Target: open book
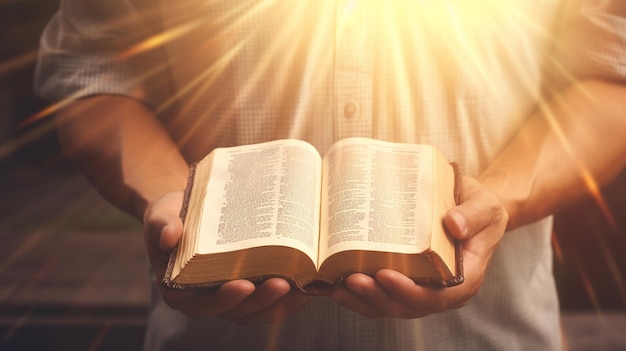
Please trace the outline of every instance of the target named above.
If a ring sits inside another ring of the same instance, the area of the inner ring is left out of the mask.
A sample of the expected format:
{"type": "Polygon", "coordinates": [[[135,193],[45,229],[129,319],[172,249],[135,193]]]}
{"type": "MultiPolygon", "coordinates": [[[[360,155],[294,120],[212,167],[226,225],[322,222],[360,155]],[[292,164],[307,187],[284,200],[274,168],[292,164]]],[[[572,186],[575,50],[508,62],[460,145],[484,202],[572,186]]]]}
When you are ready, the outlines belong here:
{"type": "Polygon", "coordinates": [[[348,138],[335,143],[322,158],[313,146],[301,140],[279,140],[258,144],[216,149],[192,167],[182,214],[184,222],[183,237],[171,256],[164,280],[165,286],[176,289],[216,287],[227,281],[241,278],[259,282],[271,277],[283,277],[305,293],[318,295],[330,292],[347,275],[356,272],[372,274],[383,268],[395,269],[419,283],[446,286],[460,284],[463,279],[459,244],[447,235],[443,225],[443,218],[447,210],[455,206],[460,180],[454,165],[450,164],[438,150],[428,145],[391,143],[364,138],[348,138]]]}

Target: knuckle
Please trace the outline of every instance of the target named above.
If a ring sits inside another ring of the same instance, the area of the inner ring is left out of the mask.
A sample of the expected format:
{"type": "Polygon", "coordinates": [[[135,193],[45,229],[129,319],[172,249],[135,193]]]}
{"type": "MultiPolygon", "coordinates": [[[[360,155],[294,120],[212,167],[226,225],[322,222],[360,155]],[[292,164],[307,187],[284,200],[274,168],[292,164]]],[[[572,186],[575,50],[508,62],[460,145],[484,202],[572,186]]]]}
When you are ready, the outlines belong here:
{"type": "Polygon", "coordinates": [[[442,299],[438,300],[434,307],[436,312],[440,312],[448,310],[449,308],[450,303],[449,302],[447,299],[442,299]]]}

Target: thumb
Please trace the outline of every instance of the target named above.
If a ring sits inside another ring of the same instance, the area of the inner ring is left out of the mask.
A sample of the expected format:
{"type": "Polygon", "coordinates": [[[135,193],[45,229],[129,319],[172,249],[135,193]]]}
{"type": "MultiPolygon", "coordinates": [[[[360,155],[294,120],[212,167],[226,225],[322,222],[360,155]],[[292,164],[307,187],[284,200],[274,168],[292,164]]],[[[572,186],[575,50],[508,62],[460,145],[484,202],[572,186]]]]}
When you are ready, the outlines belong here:
{"type": "Polygon", "coordinates": [[[180,216],[175,218],[172,218],[172,220],[162,228],[159,243],[159,247],[164,251],[169,251],[175,247],[178,243],[182,236],[183,226],[180,216]]]}
{"type": "Polygon", "coordinates": [[[452,236],[458,239],[464,240],[472,237],[486,228],[493,225],[499,225],[506,217],[505,211],[497,196],[482,186],[475,180],[465,176],[463,179],[461,194],[462,201],[459,205],[449,210],[444,218],[444,224],[452,236]]]}
{"type": "Polygon", "coordinates": [[[144,221],[144,225],[146,229],[146,234],[149,240],[163,252],[168,252],[177,245],[182,235],[183,225],[179,215],[182,204],[182,192],[173,192],[165,195],[150,208],[146,214],[144,221]]]}
{"type": "Polygon", "coordinates": [[[457,239],[461,239],[462,240],[468,238],[468,234],[469,230],[468,225],[468,219],[464,213],[456,207],[447,212],[444,218],[444,224],[447,229],[451,235],[457,239]]]}

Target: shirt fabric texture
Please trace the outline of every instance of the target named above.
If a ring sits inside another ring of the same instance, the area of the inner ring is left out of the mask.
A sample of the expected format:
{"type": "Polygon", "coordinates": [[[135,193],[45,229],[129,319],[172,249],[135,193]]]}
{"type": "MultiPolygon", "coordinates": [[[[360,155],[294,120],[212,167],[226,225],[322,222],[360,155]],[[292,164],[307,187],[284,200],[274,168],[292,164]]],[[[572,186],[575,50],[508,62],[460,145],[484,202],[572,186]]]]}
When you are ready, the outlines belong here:
{"type": "MultiPolygon", "coordinates": [[[[59,12],[51,21],[43,34],[36,83],[38,94],[54,101],[98,94],[119,94],[136,98],[153,107],[189,162],[197,161],[216,147],[246,144],[284,138],[299,138],[311,142],[322,154],[335,141],[352,136],[435,145],[468,176],[476,176],[496,157],[538,105],[546,101],[547,91],[584,77],[626,81],[626,7],[621,1],[553,0],[471,0],[425,1],[326,0],[310,1],[98,0],[92,1],[62,0],[59,12]],[[145,39],[158,33],[159,46],[141,51],[145,39]]],[[[463,308],[418,319],[368,319],[341,307],[328,298],[317,298],[301,312],[278,324],[249,327],[238,326],[219,318],[189,317],[168,308],[153,288],[145,350],[157,350],[556,350],[560,350],[559,309],[552,269],[551,217],[506,233],[493,258],[480,292],[463,308]]]]}

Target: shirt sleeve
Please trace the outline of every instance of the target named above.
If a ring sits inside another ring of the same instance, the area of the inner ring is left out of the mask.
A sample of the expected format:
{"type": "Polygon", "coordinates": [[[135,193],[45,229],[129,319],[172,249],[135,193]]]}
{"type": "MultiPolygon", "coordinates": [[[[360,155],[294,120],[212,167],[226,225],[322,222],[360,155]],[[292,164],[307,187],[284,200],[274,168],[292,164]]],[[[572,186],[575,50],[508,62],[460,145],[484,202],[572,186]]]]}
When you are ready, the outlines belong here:
{"type": "Polygon", "coordinates": [[[608,79],[626,83],[626,3],[622,0],[564,0],[570,6],[564,13],[563,18],[555,39],[556,55],[551,62],[562,75],[573,75],[573,79],[592,78],[608,79]]]}
{"type": "Polygon", "coordinates": [[[72,0],[61,0],[59,10],[50,21],[41,36],[39,56],[35,74],[35,92],[44,99],[55,102],[68,98],[72,99],[97,94],[110,94],[123,95],[144,100],[143,81],[146,73],[135,57],[125,57],[123,54],[149,36],[154,27],[149,26],[130,0],[97,0],[92,1],[72,0]]]}

